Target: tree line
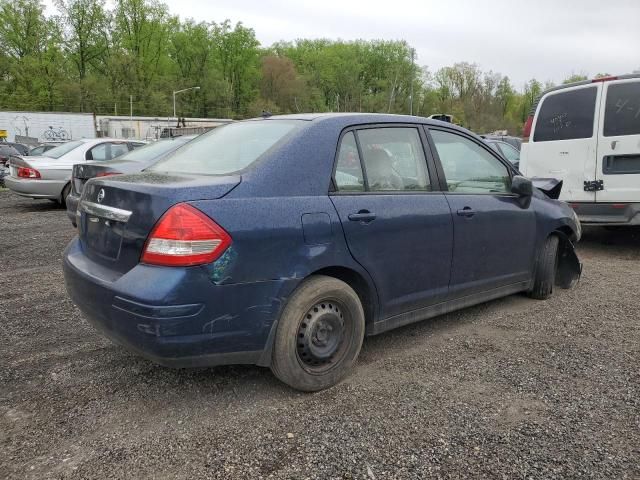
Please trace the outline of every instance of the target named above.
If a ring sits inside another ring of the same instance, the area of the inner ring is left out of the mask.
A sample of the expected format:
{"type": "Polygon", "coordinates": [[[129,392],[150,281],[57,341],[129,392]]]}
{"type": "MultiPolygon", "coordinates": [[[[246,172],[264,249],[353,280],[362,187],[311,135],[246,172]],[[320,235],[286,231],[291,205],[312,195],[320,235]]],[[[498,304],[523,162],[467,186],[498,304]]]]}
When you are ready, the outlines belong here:
{"type": "MultiPolygon", "coordinates": [[[[480,132],[503,129],[518,133],[535,99],[548,84],[533,79],[517,90],[508,77],[491,71],[482,71],[477,64],[460,62],[433,72],[417,63],[414,50],[406,41],[387,41],[295,40],[262,47],[253,30],[241,23],[185,21],[170,13],[167,5],[158,0],[117,0],[113,8],[108,8],[104,0],[55,0],[55,13],[47,16],[40,0],[0,0],[0,109],[81,112],[128,115],[132,106],[134,115],[171,116],[173,91],[194,86],[201,88],[180,94],[177,98],[178,116],[230,118],[244,118],[268,111],[275,114],[302,112],[351,111],[410,113],[426,116],[435,113],[450,113],[463,125],[480,132]]],[[[572,75],[568,80],[581,79],[583,75],[572,75]]]]}

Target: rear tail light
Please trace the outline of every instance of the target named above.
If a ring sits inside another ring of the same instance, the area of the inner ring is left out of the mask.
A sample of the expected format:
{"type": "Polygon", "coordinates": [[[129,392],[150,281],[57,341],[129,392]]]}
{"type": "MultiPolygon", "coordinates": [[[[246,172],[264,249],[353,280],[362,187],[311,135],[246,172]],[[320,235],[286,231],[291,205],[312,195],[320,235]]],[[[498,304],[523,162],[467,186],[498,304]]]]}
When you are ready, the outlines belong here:
{"type": "Polygon", "coordinates": [[[106,171],[102,172],[98,172],[96,175],[96,177],[104,177],[121,174],[121,172],[111,171],[106,171]]]}
{"type": "Polygon", "coordinates": [[[41,177],[40,173],[39,171],[32,168],[24,167],[18,167],[17,172],[17,177],[21,178],[40,179],[41,177]]]}
{"type": "Polygon", "coordinates": [[[523,138],[527,140],[527,142],[530,136],[533,122],[533,115],[529,115],[524,125],[523,130],[523,138]]]}
{"type": "Polygon", "coordinates": [[[226,231],[201,211],[185,203],[180,203],[169,209],[160,219],[154,227],[146,242],[141,258],[141,262],[154,265],[173,266],[190,266],[210,263],[215,260],[231,245],[232,239],[226,231]]]}

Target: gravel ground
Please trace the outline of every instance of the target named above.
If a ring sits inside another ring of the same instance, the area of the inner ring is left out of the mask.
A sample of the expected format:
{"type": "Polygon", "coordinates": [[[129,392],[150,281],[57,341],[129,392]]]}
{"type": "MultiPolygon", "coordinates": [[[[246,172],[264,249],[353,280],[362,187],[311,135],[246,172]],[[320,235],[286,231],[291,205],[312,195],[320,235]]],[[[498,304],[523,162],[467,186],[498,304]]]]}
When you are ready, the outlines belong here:
{"type": "Polygon", "coordinates": [[[640,234],[636,231],[587,230],[578,251],[585,265],[582,282],[572,291],[557,291],[551,300],[542,302],[514,296],[366,339],[356,372],[338,387],[316,394],[300,394],[280,384],[266,368],[236,366],[194,370],[171,370],[151,364],[104,340],[87,324],[66,296],[61,273],[61,251],[75,233],[62,210],[47,201],[33,201],[2,191],[0,203],[0,478],[354,478],[363,479],[412,478],[496,478],[501,479],[640,478],[640,333],[638,307],[640,292],[640,234]]]}

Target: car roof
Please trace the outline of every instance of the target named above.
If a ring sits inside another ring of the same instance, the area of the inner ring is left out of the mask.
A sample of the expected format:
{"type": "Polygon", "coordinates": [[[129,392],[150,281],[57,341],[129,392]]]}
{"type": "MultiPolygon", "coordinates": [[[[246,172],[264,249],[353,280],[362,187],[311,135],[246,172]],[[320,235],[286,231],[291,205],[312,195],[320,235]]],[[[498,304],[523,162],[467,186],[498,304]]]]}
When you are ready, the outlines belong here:
{"type": "Polygon", "coordinates": [[[533,103],[529,113],[530,116],[534,116],[541,99],[549,93],[575,87],[612,81],[629,79],[640,78],[640,73],[631,73],[633,74],[615,75],[609,76],[598,79],[598,78],[569,83],[556,86],[543,90],[533,103]]]}
{"type": "Polygon", "coordinates": [[[300,120],[312,122],[325,123],[358,124],[389,123],[399,123],[420,124],[445,127],[467,133],[475,134],[464,128],[451,123],[423,117],[407,115],[375,113],[356,113],[343,112],[339,113],[316,113],[294,114],[258,117],[248,120],[266,120],[270,121],[277,120],[300,120]]]}

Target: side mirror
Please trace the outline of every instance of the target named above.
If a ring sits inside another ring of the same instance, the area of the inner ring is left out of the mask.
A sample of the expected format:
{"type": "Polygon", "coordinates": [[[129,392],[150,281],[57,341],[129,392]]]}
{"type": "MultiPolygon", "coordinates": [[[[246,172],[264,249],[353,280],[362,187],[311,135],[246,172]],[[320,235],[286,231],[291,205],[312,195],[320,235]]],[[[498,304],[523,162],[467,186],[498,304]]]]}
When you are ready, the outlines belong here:
{"type": "Polygon", "coordinates": [[[531,197],[533,194],[533,185],[531,180],[519,175],[512,177],[511,192],[521,197],[531,197]]]}

